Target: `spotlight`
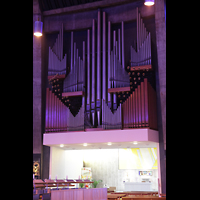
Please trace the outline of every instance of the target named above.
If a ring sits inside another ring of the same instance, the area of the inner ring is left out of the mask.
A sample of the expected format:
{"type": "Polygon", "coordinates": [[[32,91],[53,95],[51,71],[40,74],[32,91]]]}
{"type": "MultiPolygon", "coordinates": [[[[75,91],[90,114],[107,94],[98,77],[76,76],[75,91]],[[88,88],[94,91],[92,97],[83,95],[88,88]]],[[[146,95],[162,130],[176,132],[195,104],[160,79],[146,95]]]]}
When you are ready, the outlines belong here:
{"type": "Polygon", "coordinates": [[[144,5],[149,6],[155,5],[154,4],[154,0],[145,0],[144,5]]]}
{"type": "Polygon", "coordinates": [[[38,37],[42,36],[43,22],[39,21],[39,19],[38,17],[38,21],[35,21],[34,34],[34,35],[38,37]]]}

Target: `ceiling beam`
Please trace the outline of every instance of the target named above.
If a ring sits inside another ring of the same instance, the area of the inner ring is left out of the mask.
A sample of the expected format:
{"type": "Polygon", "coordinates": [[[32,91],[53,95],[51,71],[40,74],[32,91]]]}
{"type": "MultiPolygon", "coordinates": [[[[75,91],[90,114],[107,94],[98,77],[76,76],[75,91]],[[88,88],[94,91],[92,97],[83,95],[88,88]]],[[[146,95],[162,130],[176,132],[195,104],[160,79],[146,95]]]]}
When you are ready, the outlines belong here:
{"type": "Polygon", "coordinates": [[[43,15],[46,16],[55,15],[59,15],[68,13],[77,12],[88,10],[94,10],[92,9],[102,8],[106,7],[119,5],[121,4],[135,2],[139,1],[140,2],[139,0],[101,0],[103,1],[99,1],[83,4],[67,7],[55,9],[50,10],[46,11],[43,11],[43,15]]]}

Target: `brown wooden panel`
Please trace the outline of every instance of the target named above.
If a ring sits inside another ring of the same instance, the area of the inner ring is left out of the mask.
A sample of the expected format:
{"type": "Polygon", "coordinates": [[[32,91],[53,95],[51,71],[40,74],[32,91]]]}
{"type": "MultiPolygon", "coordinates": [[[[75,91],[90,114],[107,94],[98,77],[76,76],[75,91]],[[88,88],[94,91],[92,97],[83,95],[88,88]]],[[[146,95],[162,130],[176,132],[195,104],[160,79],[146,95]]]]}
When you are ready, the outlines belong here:
{"type": "Polygon", "coordinates": [[[130,71],[134,71],[147,70],[151,70],[152,69],[152,65],[144,65],[142,66],[132,66],[130,67],[130,71]]]}
{"type": "Polygon", "coordinates": [[[50,81],[56,79],[65,79],[66,75],[67,74],[63,74],[61,75],[54,75],[48,76],[48,80],[50,81]]]}
{"type": "Polygon", "coordinates": [[[73,92],[66,92],[62,93],[62,96],[68,97],[73,96],[83,96],[84,94],[84,92],[82,91],[77,91],[73,92]]]}
{"type": "Polygon", "coordinates": [[[108,93],[112,93],[121,92],[125,91],[123,92],[130,91],[130,85],[129,87],[125,87],[115,88],[108,88],[108,93]]]}

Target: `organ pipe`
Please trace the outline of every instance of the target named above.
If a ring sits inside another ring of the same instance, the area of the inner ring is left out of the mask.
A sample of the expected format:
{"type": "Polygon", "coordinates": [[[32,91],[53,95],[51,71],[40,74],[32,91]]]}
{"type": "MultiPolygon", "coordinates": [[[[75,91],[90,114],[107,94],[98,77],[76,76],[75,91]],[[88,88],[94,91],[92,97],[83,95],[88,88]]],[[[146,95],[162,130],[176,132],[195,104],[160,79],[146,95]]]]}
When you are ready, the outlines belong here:
{"type": "Polygon", "coordinates": [[[124,21],[121,22],[122,36],[122,67],[124,70],[125,66],[125,60],[124,47],[124,21]]]}
{"type": "Polygon", "coordinates": [[[101,19],[101,13],[99,9],[98,11],[97,27],[97,101],[100,101],[101,97],[101,22],[100,17],[101,19]]]}
{"type": "Polygon", "coordinates": [[[103,14],[103,50],[102,48],[103,54],[103,59],[102,63],[103,69],[102,75],[103,73],[102,82],[103,80],[102,95],[103,95],[102,98],[104,100],[107,102],[107,96],[106,98],[107,94],[106,96],[107,92],[107,88],[106,86],[107,80],[106,82],[107,78],[106,80],[107,75],[106,64],[106,15],[104,11],[103,14]]]}
{"type": "Polygon", "coordinates": [[[102,99],[102,127],[105,129],[120,129],[122,128],[121,115],[121,103],[117,110],[113,113],[112,112],[105,101],[102,99]]]}
{"type": "Polygon", "coordinates": [[[118,51],[119,60],[120,65],[121,63],[121,40],[120,33],[120,29],[118,29],[118,47],[119,53],[118,51]]]}
{"type": "Polygon", "coordinates": [[[95,90],[96,92],[95,88],[95,84],[96,86],[95,81],[95,70],[96,72],[95,67],[95,19],[93,19],[92,28],[92,93],[91,102],[94,103],[95,101],[95,90]]]}
{"type": "Polygon", "coordinates": [[[85,68],[85,43],[83,40],[83,59],[79,56],[79,52],[77,48],[76,47],[76,42],[73,43],[73,32],[71,32],[71,58],[70,71],[66,78],[64,79],[63,84],[63,92],[70,92],[83,91],[84,87],[83,88],[84,83],[84,79],[85,73],[83,73],[85,68]]]}
{"type": "Polygon", "coordinates": [[[123,104],[122,106],[123,114],[123,120],[124,128],[132,128],[149,127],[155,129],[157,129],[157,124],[156,103],[156,93],[146,78],[143,79],[145,80],[140,83],[142,84],[137,87],[131,94],[128,98],[123,104]]]}
{"type": "Polygon", "coordinates": [[[71,65],[70,72],[72,72],[73,66],[73,30],[71,33],[71,65]]]}
{"type": "MultiPolygon", "coordinates": [[[[91,85],[90,80],[90,29],[88,29],[87,32],[87,111],[91,112],[90,111],[90,96],[91,98],[90,93],[91,95],[90,90],[90,83],[91,85]]],[[[90,114],[89,112],[88,118],[90,121],[90,114]]]]}
{"type": "Polygon", "coordinates": [[[82,98],[82,105],[80,109],[79,110],[78,114],[75,116],[73,116],[68,107],[67,110],[67,115],[66,115],[68,123],[67,126],[67,131],[75,131],[84,130],[84,113],[85,103],[84,105],[85,100],[83,96],[82,98]]]}
{"type": "Polygon", "coordinates": [[[54,44],[52,48],[50,46],[49,49],[48,68],[48,76],[66,74],[66,65],[67,61],[67,57],[66,53],[63,59],[63,23],[62,26],[60,30],[57,38],[55,43],[54,44]]]}
{"type": "Polygon", "coordinates": [[[131,66],[138,66],[147,65],[151,65],[151,36],[150,32],[148,33],[145,26],[142,18],[141,17],[139,12],[138,11],[138,7],[136,11],[137,15],[137,52],[131,45],[130,49],[131,53],[131,66]]]}
{"type": "Polygon", "coordinates": [[[97,112],[97,120],[98,126],[100,126],[100,122],[101,106],[101,83],[102,85],[101,76],[101,72],[102,74],[101,69],[101,12],[99,8],[98,12],[97,25],[97,81],[96,79],[97,83],[97,92],[96,103],[96,107],[98,107],[97,112]]]}
{"type": "Polygon", "coordinates": [[[96,85],[96,79],[95,75],[96,73],[95,58],[95,19],[93,19],[92,28],[92,87],[91,100],[91,104],[92,108],[91,109],[93,110],[92,115],[92,122],[93,126],[95,125],[95,121],[96,119],[95,115],[96,103],[95,99],[96,85]]]}
{"type": "MultiPolygon", "coordinates": [[[[112,22],[108,21],[108,89],[111,88],[111,80],[110,82],[111,73],[110,68],[111,70],[110,64],[111,66],[111,51],[110,53],[111,49],[111,39],[110,41],[111,35],[111,23],[112,22]]],[[[112,94],[108,93],[108,104],[110,104],[111,100],[111,95],[112,94]]]]}
{"type": "Polygon", "coordinates": [[[57,97],[48,87],[46,90],[46,107],[45,126],[45,132],[52,132],[63,131],[67,130],[67,119],[66,121],[67,108],[57,97]]]}

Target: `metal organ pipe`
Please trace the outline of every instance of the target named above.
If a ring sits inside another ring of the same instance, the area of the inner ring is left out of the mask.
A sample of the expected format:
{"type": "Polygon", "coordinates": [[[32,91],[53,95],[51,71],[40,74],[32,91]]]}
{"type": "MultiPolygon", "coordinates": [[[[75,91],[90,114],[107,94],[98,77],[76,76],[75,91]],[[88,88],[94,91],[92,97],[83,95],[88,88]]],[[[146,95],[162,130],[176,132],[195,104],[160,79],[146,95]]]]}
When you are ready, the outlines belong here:
{"type": "MultiPolygon", "coordinates": [[[[116,87],[116,80],[115,82],[116,74],[116,31],[113,31],[113,63],[114,61],[113,66],[113,76],[112,76],[114,80],[113,83],[113,88],[116,87]]],[[[113,105],[115,110],[117,106],[116,104],[117,102],[117,97],[115,92],[113,95],[113,105]]]]}
{"type": "Polygon", "coordinates": [[[119,56],[119,60],[121,66],[121,40],[120,33],[120,29],[118,29],[118,42],[119,56]]]}
{"type": "Polygon", "coordinates": [[[139,12],[138,11],[138,7],[137,9],[137,46],[137,52],[131,45],[131,66],[137,66],[146,65],[150,65],[151,63],[151,45],[150,32],[148,33],[146,29],[142,18],[141,17],[139,12]]]}
{"type": "MultiPolygon", "coordinates": [[[[108,88],[111,88],[111,83],[110,79],[111,75],[111,69],[110,71],[111,67],[111,23],[112,22],[108,21],[108,88]]],[[[112,94],[108,93],[108,104],[110,104],[111,100],[111,95],[112,94]]]]}
{"type": "Polygon", "coordinates": [[[100,21],[101,14],[100,10],[98,10],[98,14],[97,29],[97,100],[100,101],[101,97],[101,19],[100,21]]]}
{"type": "MultiPolygon", "coordinates": [[[[88,29],[87,32],[87,110],[90,111],[90,29],[88,29]]],[[[90,121],[90,114],[89,112],[88,118],[90,121]]]]}
{"type": "Polygon", "coordinates": [[[97,93],[96,106],[98,106],[97,114],[98,126],[100,125],[100,120],[101,104],[101,18],[100,20],[101,16],[101,12],[102,11],[98,10],[97,28],[97,93]]]}
{"type": "Polygon", "coordinates": [[[54,44],[52,48],[49,47],[49,51],[48,68],[48,75],[54,75],[58,74],[58,75],[67,73],[66,72],[66,63],[67,57],[66,53],[63,59],[63,23],[62,26],[60,30],[57,38],[55,43],[54,44]]]}
{"type": "Polygon", "coordinates": [[[48,87],[46,90],[46,113],[45,120],[45,132],[52,132],[59,131],[63,131],[67,129],[67,119],[66,121],[67,108],[56,96],[48,87]]]}
{"type": "Polygon", "coordinates": [[[95,71],[96,73],[95,66],[95,19],[93,19],[92,28],[92,87],[91,102],[92,109],[94,109],[94,111],[92,113],[92,123],[94,127],[95,119],[95,110],[96,106],[95,103],[96,105],[95,98],[96,87],[95,78],[95,71]]]}
{"type": "Polygon", "coordinates": [[[72,72],[73,66],[73,30],[71,33],[71,65],[70,72],[72,72]]]}
{"type": "Polygon", "coordinates": [[[125,69],[125,60],[124,47],[124,23],[122,20],[121,24],[122,34],[122,68],[125,69]]]}
{"type": "Polygon", "coordinates": [[[74,131],[83,130],[84,128],[84,112],[85,106],[84,101],[85,101],[83,96],[82,101],[82,105],[77,115],[74,117],[70,111],[69,108],[65,107],[67,108],[67,122],[68,120],[67,127],[67,131],[74,131]]]}
{"type": "Polygon", "coordinates": [[[81,70],[80,73],[79,71],[81,80],[83,83],[81,89],[82,90],[85,92],[85,88],[84,90],[85,86],[85,75],[86,77],[85,70],[85,41],[83,41],[83,57],[82,64],[82,68],[81,68],[83,73],[81,73],[81,70]],[[82,74],[82,76],[80,75],[82,74]]]}
{"type": "Polygon", "coordinates": [[[102,82],[103,80],[102,96],[103,94],[102,99],[105,100],[107,103],[107,97],[106,99],[107,94],[106,79],[107,81],[106,76],[107,72],[106,67],[106,15],[104,11],[103,13],[103,50],[102,48],[103,54],[103,63],[102,61],[103,70],[102,75],[103,73],[102,82]]]}

